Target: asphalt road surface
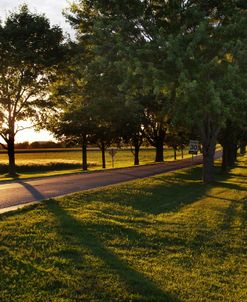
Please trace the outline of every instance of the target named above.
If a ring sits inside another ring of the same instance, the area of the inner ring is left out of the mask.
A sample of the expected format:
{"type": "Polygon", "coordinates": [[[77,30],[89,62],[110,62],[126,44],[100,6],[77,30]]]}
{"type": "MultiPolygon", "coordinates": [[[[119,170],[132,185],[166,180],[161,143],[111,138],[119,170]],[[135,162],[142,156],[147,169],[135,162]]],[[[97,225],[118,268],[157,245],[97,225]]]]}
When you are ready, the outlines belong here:
{"type": "MultiPolygon", "coordinates": [[[[9,210],[14,210],[18,206],[51,198],[65,195],[71,193],[105,186],[151,176],[191,166],[192,165],[197,165],[202,163],[202,155],[194,157],[193,162],[191,158],[170,162],[127,168],[115,169],[77,174],[64,175],[51,177],[31,179],[22,180],[7,182],[0,184],[0,213],[6,212],[9,210]]],[[[216,153],[216,158],[221,157],[221,151],[216,153]]]]}

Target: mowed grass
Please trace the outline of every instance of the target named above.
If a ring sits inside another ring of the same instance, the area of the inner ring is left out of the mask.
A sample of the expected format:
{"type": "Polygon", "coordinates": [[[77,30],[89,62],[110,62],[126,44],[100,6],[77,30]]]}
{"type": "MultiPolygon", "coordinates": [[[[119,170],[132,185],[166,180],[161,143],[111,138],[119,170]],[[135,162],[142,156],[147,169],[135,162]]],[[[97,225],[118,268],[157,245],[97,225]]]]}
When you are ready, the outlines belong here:
{"type": "Polygon", "coordinates": [[[247,248],[246,244],[247,200],[247,157],[241,157],[237,167],[227,176],[218,175],[215,184],[205,185],[200,182],[201,167],[181,170],[171,173],[97,190],[74,194],[60,199],[54,199],[18,212],[2,215],[0,223],[0,257],[0,302],[19,301],[55,301],[59,302],[80,301],[224,301],[247,302],[247,248]]]}
{"type": "MultiPolygon", "coordinates": [[[[30,152],[16,153],[16,157],[17,171],[20,178],[47,176],[58,175],[60,174],[82,172],[81,166],[82,156],[80,150],[74,151],[70,151],[56,152],[55,149],[50,152],[36,152],[30,152]]],[[[114,167],[116,168],[133,166],[134,158],[132,152],[129,150],[119,150],[115,156],[114,167]]],[[[97,150],[88,150],[88,171],[100,170],[102,166],[101,157],[101,152],[97,150]]],[[[140,150],[140,163],[141,165],[153,163],[155,158],[155,150],[150,148],[140,150]]],[[[0,181],[11,179],[5,175],[8,170],[8,158],[6,153],[0,153],[0,181]]],[[[166,148],[164,152],[165,160],[169,161],[174,159],[173,153],[173,149],[166,148]]],[[[108,152],[106,152],[106,164],[107,168],[112,168],[112,159],[108,152]]],[[[181,153],[177,151],[177,159],[181,159],[181,153]]],[[[184,157],[192,156],[185,151],[184,157]]]]}

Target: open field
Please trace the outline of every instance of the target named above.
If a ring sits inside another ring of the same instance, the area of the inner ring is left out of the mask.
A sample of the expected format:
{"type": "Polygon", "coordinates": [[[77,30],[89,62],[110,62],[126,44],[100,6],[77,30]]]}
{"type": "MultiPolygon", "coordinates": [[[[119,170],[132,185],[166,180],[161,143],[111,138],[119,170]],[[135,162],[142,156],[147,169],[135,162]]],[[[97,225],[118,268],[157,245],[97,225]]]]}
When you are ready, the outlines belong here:
{"type": "MultiPolygon", "coordinates": [[[[77,172],[81,171],[81,150],[69,150],[65,151],[53,149],[46,152],[43,150],[30,152],[30,150],[24,151],[24,150],[16,154],[16,163],[18,167],[17,170],[20,175],[20,178],[39,176],[46,176],[77,172]]],[[[121,150],[116,154],[114,168],[133,166],[134,159],[131,150],[121,150]]],[[[97,170],[101,169],[101,152],[97,150],[88,150],[88,158],[89,170],[97,170]]],[[[140,152],[140,165],[153,163],[155,158],[155,150],[150,148],[148,149],[142,149],[140,152]]],[[[0,153],[0,174],[4,174],[7,173],[7,165],[8,161],[6,153],[0,153]]],[[[173,150],[166,148],[164,154],[166,160],[173,160],[173,150]]],[[[107,168],[111,168],[112,166],[111,156],[106,151],[106,162],[107,168]]],[[[177,159],[181,159],[181,153],[177,151],[177,159]]],[[[185,157],[191,156],[186,150],[184,156],[185,157]]],[[[0,180],[7,180],[6,177],[0,176],[0,180]]]]}
{"type": "Polygon", "coordinates": [[[234,301],[243,302],[247,300],[247,285],[246,276],[247,260],[246,256],[247,188],[247,157],[241,157],[237,166],[228,176],[218,174],[216,183],[208,185],[201,184],[201,167],[182,170],[104,189],[74,194],[63,198],[51,200],[18,212],[1,215],[0,252],[1,257],[0,268],[0,300],[4,302],[17,301],[134,301],[234,301]]]}

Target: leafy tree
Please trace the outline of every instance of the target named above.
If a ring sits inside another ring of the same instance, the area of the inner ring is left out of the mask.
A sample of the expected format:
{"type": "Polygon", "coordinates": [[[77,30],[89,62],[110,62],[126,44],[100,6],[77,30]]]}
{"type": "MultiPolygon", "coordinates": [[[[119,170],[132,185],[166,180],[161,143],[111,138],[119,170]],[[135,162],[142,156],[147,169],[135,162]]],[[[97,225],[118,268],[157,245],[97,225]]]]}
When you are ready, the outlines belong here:
{"type": "Polygon", "coordinates": [[[81,88],[81,82],[75,77],[78,73],[77,66],[72,64],[71,60],[68,60],[68,64],[61,72],[58,76],[58,80],[52,85],[50,92],[51,96],[50,97],[53,103],[54,109],[49,116],[48,122],[46,124],[46,128],[53,133],[57,139],[80,145],[82,149],[82,169],[86,171],[88,167],[87,158],[87,146],[90,140],[94,126],[91,116],[91,112],[86,101],[83,96],[80,90],[81,88]]]}
{"type": "Polygon", "coordinates": [[[206,182],[212,181],[214,177],[214,157],[217,140],[220,131],[226,127],[227,120],[231,120],[232,112],[236,106],[242,106],[246,101],[246,78],[244,75],[246,71],[246,63],[241,66],[240,62],[246,61],[246,32],[241,29],[246,27],[246,5],[240,1],[187,1],[186,15],[190,17],[184,25],[184,30],[177,35],[171,38],[171,55],[181,68],[179,72],[179,88],[177,92],[177,98],[179,99],[178,110],[179,116],[185,120],[200,133],[203,147],[203,180],[206,182]]]}
{"type": "Polygon", "coordinates": [[[0,134],[6,144],[1,144],[8,150],[9,162],[9,175],[16,175],[15,160],[15,153],[14,146],[16,133],[23,129],[17,126],[17,122],[23,120],[31,120],[36,124],[40,122],[46,118],[46,111],[50,105],[47,96],[47,89],[54,76],[56,68],[63,57],[63,36],[60,27],[51,27],[48,20],[42,15],[32,14],[25,5],[20,8],[20,11],[10,14],[4,24],[0,26],[0,117],[1,123],[0,134]]]}
{"type": "Polygon", "coordinates": [[[90,112],[87,107],[83,103],[83,105],[76,108],[69,108],[58,117],[57,123],[53,124],[53,131],[57,137],[63,137],[77,143],[81,145],[82,151],[82,168],[85,172],[88,168],[87,157],[87,146],[90,140],[91,135],[92,131],[92,125],[90,122],[91,117],[90,116],[90,112]]]}
{"type": "Polygon", "coordinates": [[[165,140],[169,126],[170,122],[170,118],[166,111],[164,107],[164,101],[162,97],[160,101],[157,100],[156,96],[152,95],[148,95],[143,98],[141,102],[144,107],[145,121],[144,120],[143,132],[146,139],[150,145],[156,148],[155,162],[164,162],[164,146],[165,140]]]}
{"type": "MultiPolygon", "coordinates": [[[[90,102],[89,107],[91,114],[92,121],[94,126],[92,132],[91,143],[95,143],[100,149],[102,153],[102,167],[106,169],[106,164],[105,151],[111,144],[115,143],[119,144],[121,135],[125,127],[124,123],[125,119],[123,113],[124,109],[124,102],[114,100],[110,99],[98,99],[96,98],[90,102]]],[[[104,93],[101,94],[104,95],[104,93]]]]}
{"type": "MultiPolygon", "coordinates": [[[[226,127],[227,120],[232,120],[233,113],[237,106],[246,111],[246,57],[246,32],[241,29],[246,27],[246,4],[242,1],[165,1],[147,1],[145,13],[142,18],[143,22],[139,27],[144,30],[145,39],[134,53],[135,62],[131,61],[134,78],[139,80],[138,84],[144,91],[146,95],[152,90],[156,98],[150,102],[154,107],[157,100],[160,107],[157,111],[163,118],[167,117],[167,121],[177,115],[186,122],[189,126],[197,129],[203,145],[203,157],[204,161],[203,178],[205,182],[212,181],[214,174],[214,156],[216,143],[220,131],[226,127]],[[139,85],[141,75],[143,84],[139,85]]],[[[236,123],[241,123],[241,115],[235,116],[236,123]]],[[[160,121],[153,117],[155,127],[159,126],[160,121]]],[[[161,127],[161,134],[166,135],[164,131],[167,127],[165,123],[165,127],[161,127]]],[[[149,128],[152,123],[148,123],[149,128]]]]}

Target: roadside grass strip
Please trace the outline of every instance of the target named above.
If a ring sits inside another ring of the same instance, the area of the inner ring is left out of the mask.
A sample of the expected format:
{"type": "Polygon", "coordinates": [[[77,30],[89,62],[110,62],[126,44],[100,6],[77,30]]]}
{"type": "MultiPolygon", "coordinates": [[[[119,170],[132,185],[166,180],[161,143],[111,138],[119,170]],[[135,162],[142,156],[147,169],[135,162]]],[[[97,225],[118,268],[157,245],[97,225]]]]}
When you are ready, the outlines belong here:
{"type": "Polygon", "coordinates": [[[16,212],[0,215],[0,302],[19,301],[52,301],[56,302],[81,301],[227,301],[247,302],[247,240],[246,236],[247,208],[247,157],[239,157],[238,166],[227,175],[221,175],[218,170],[217,180],[212,184],[204,185],[200,180],[202,167],[195,167],[102,189],[73,194],[62,198],[52,199],[16,212]]]}

